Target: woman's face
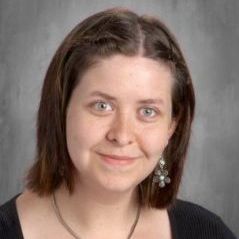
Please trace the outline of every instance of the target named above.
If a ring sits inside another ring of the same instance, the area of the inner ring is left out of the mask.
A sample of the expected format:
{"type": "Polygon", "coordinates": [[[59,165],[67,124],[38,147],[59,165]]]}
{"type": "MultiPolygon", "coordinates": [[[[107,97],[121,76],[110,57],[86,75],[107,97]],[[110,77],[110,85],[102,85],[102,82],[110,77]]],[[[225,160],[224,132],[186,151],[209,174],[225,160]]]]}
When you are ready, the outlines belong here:
{"type": "Polygon", "coordinates": [[[76,170],[77,183],[94,188],[115,191],[123,191],[132,189],[150,174],[155,167],[175,128],[176,123],[172,119],[171,93],[173,81],[173,77],[169,68],[165,65],[150,59],[139,56],[130,57],[121,55],[115,55],[109,58],[100,60],[95,66],[91,68],[84,74],[79,83],[74,90],[67,109],[66,127],[67,143],[68,151],[76,170]],[[105,157],[101,155],[112,155],[132,157],[131,159],[112,159],[112,156],[105,157]]]}

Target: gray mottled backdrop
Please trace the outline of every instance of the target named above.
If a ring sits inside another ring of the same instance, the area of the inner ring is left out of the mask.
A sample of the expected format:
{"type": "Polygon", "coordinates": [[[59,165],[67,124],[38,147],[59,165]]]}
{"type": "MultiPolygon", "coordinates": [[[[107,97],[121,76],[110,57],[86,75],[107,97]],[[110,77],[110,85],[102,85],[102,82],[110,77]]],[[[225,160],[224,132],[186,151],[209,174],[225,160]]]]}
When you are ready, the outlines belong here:
{"type": "Polygon", "coordinates": [[[97,11],[114,6],[126,6],[140,13],[146,13],[161,17],[176,35],[185,53],[192,75],[196,91],[197,103],[196,120],[193,128],[191,146],[179,197],[190,200],[202,205],[222,217],[226,223],[239,237],[239,229],[238,225],[239,217],[239,158],[239,146],[238,142],[239,134],[239,82],[238,78],[239,74],[238,56],[239,52],[239,0],[233,0],[159,0],[135,1],[125,0],[115,1],[53,0],[49,1],[45,0],[0,0],[0,7],[0,204],[22,190],[24,173],[31,164],[35,148],[35,122],[41,87],[46,69],[55,50],[64,37],[80,20],[97,11]]]}

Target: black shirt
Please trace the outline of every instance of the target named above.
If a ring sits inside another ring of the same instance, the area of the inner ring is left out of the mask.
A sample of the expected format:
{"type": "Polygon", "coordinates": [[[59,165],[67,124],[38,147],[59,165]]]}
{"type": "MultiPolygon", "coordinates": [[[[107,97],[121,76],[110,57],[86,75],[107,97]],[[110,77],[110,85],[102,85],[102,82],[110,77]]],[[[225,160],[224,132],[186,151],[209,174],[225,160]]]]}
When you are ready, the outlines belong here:
{"type": "MultiPolygon", "coordinates": [[[[220,217],[199,205],[186,201],[177,199],[175,205],[171,208],[168,211],[171,227],[173,239],[236,239],[236,238],[227,226],[223,222],[220,217]]],[[[20,195],[18,194],[0,207],[0,239],[24,239],[23,236],[20,224],[16,207],[16,198],[20,195]]]]}

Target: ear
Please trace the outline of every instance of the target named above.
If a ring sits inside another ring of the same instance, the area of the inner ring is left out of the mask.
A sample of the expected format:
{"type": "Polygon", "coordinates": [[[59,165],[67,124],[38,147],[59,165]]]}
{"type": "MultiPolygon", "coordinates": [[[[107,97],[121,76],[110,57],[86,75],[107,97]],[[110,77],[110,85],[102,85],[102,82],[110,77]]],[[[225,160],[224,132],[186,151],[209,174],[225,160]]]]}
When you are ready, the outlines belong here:
{"type": "Polygon", "coordinates": [[[177,126],[177,120],[174,118],[172,118],[172,119],[169,126],[168,133],[168,139],[169,141],[175,131],[177,126]]]}

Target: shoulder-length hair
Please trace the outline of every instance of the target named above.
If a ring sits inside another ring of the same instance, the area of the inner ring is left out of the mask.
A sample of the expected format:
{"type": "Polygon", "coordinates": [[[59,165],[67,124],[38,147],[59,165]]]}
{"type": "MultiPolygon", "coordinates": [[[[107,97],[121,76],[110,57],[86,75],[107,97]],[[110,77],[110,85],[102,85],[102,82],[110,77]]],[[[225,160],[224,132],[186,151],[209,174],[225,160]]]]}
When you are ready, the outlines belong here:
{"type": "Polygon", "coordinates": [[[171,178],[171,183],[164,188],[160,188],[152,183],[153,171],[147,178],[141,182],[141,186],[143,193],[142,205],[158,208],[164,208],[172,205],[176,197],[181,180],[182,174],[190,137],[191,125],[194,116],[195,98],[191,77],[183,55],[175,38],[165,25],[158,19],[153,17],[144,15],[140,16],[130,10],[119,8],[113,8],[95,14],[82,21],[68,34],[56,52],[50,64],[45,76],[37,118],[37,145],[36,158],[35,162],[28,172],[27,177],[27,187],[41,196],[50,194],[55,190],[64,182],[71,194],[74,190],[73,166],[67,149],[66,138],[66,111],[73,90],[84,73],[88,69],[100,59],[109,57],[115,54],[122,54],[126,56],[134,56],[138,55],[149,58],[169,66],[175,78],[172,93],[172,116],[177,122],[177,127],[164,152],[164,156],[167,161],[168,170],[171,178]]]}

